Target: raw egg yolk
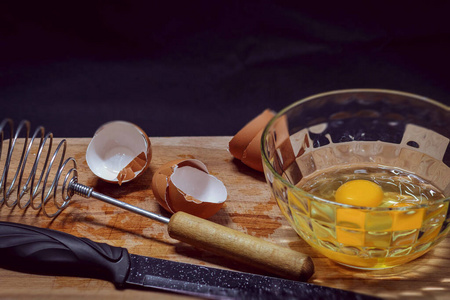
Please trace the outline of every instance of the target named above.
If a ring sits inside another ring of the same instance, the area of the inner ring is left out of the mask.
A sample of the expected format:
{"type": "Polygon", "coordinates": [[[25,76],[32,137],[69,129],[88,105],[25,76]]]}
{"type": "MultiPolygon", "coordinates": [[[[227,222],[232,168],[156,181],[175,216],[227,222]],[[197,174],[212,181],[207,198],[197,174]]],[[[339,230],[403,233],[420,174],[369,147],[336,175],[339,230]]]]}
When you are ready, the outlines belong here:
{"type": "Polygon", "coordinates": [[[381,187],[375,183],[371,181],[367,180],[353,180],[345,183],[340,186],[336,191],[335,196],[335,200],[340,203],[358,206],[374,207],[378,206],[381,202],[383,198],[383,191],[381,187]]]}

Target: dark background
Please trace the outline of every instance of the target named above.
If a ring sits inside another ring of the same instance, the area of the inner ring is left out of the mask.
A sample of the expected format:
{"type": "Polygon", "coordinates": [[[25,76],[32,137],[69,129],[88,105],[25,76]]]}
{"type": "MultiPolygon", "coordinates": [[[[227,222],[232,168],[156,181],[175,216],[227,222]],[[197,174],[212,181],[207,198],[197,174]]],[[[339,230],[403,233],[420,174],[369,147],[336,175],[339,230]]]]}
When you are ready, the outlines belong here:
{"type": "Polygon", "coordinates": [[[420,94],[450,105],[449,66],[450,45],[449,6],[446,1],[341,2],[269,1],[137,1],[118,0],[114,1],[14,1],[0,3],[0,118],[12,117],[17,124],[22,119],[30,119],[34,128],[41,124],[58,137],[90,137],[100,125],[108,121],[120,119],[137,123],[151,136],[234,135],[245,123],[266,108],[278,110],[299,99],[313,94],[337,89],[356,88],[385,88],[420,94]]]}

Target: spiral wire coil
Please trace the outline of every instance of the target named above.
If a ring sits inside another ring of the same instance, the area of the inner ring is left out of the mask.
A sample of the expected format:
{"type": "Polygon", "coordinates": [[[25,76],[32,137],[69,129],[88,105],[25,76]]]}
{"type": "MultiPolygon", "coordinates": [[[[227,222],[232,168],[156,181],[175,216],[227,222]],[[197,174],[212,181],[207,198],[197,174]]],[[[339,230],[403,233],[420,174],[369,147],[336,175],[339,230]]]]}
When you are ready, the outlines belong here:
{"type": "Polygon", "coordinates": [[[76,162],[74,158],[70,157],[64,160],[67,146],[65,138],[59,142],[52,154],[53,142],[53,136],[52,132],[45,134],[45,127],[39,126],[30,137],[30,122],[25,120],[20,122],[15,132],[14,129],[14,122],[10,119],[5,119],[0,124],[0,159],[5,158],[4,165],[0,182],[0,207],[4,205],[11,208],[17,206],[22,209],[30,207],[36,210],[42,210],[45,215],[51,218],[55,217],[61,213],[69,204],[74,192],[69,186],[76,183],[78,175],[76,162]],[[62,198],[58,201],[57,194],[58,184],[66,169],[64,180],[62,186],[62,198]],[[13,156],[18,158],[18,164],[16,170],[9,170],[12,168],[13,156]],[[56,168],[56,174],[51,182],[51,171],[56,168]],[[15,171],[12,180],[8,182],[10,171],[15,171]],[[52,202],[55,211],[51,212],[47,206],[52,202]],[[26,167],[32,164],[29,173],[25,173],[26,167]],[[9,145],[6,154],[2,153],[6,150],[6,145],[9,145]],[[23,141],[23,146],[19,146],[19,141],[23,141]],[[9,135],[9,139],[4,138],[9,135]],[[12,196],[16,192],[16,197],[12,196]]]}

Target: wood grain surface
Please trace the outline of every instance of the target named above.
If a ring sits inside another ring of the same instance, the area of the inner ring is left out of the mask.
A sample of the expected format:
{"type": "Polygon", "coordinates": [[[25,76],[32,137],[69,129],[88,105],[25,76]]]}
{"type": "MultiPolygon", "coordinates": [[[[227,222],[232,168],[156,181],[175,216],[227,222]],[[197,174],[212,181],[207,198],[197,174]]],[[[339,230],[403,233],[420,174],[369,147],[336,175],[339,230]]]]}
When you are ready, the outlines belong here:
{"type": "MultiPolygon", "coordinates": [[[[232,158],[226,148],[231,137],[170,137],[166,138],[152,138],[153,156],[150,168],[139,178],[121,186],[103,182],[95,177],[86,165],[85,154],[90,138],[68,139],[67,155],[75,158],[78,164],[79,182],[93,187],[96,191],[162,215],[169,216],[155,200],[151,188],[152,173],[162,164],[178,158],[195,158],[204,162],[211,173],[225,183],[228,191],[228,198],[224,207],[209,220],[310,255],[317,269],[309,283],[375,295],[388,299],[450,299],[450,241],[447,237],[438,247],[422,257],[406,265],[379,271],[364,271],[347,268],[334,263],[318,253],[297,236],[282,215],[274,200],[262,174],[252,170],[232,158]]],[[[32,209],[24,211],[16,207],[12,209],[3,205],[0,209],[0,220],[15,222],[54,229],[108,244],[127,248],[130,253],[213,267],[257,273],[253,269],[170,238],[164,225],[94,199],[86,199],[80,196],[74,196],[71,204],[60,216],[52,220],[32,209]]],[[[111,283],[95,279],[33,275],[0,269],[0,298],[15,299],[62,299],[96,298],[123,299],[181,299],[186,297],[154,290],[147,291],[126,289],[118,290],[111,283]]]]}

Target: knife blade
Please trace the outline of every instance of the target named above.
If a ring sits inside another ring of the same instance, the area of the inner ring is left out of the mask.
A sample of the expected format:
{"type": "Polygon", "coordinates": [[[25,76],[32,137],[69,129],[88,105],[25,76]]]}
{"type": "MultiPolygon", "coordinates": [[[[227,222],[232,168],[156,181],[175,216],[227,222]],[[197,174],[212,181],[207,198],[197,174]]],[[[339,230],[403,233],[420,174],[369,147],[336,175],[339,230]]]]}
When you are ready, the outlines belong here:
{"type": "Polygon", "coordinates": [[[59,231],[10,222],[0,222],[0,267],[23,272],[51,275],[78,276],[102,279],[111,281],[119,288],[127,288],[137,286],[157,289],[189,295],[212,299],[362,299],[379,299],[375,297],[343,290],[290,280],[241,272],[208,267],[131,254],[124,248],[112,246],[104,243],[98,243],[86,238],[78,237],[59,231]]]}

